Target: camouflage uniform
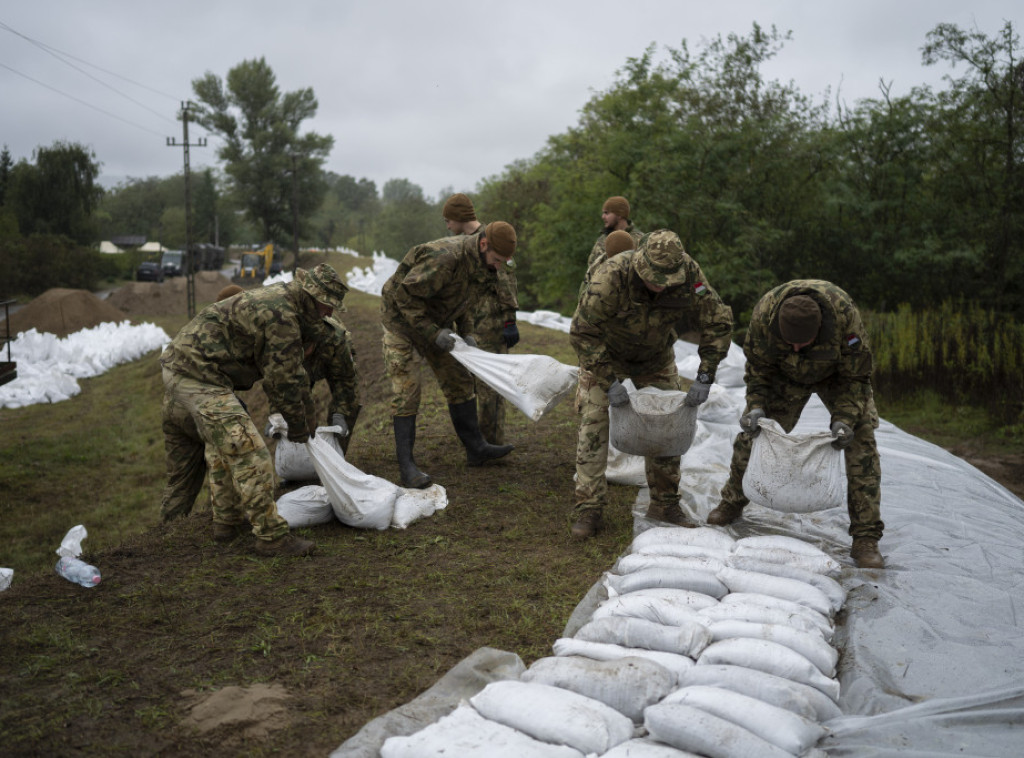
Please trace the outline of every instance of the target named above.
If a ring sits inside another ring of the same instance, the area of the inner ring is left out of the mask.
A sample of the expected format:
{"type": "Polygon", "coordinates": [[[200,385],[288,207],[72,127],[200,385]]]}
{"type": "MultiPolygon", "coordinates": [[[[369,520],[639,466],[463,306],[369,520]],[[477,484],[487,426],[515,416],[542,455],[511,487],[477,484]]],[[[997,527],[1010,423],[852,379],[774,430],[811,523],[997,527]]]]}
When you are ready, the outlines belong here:
{"type": "MultiPolygon", "coordinates": [[[[597,266],[575,313],[569,335],[581,363],[581,419],[576,458],[576,515],[588,510],[601,511],[607,496],[608,412],[607,390],[615,380],[632,379],[637,387],[652,386],[662,389],[682,389],[675,363],[673,345],[681,331],[700,329],[700,369],[713,377],[721,360],[727,355],[731,339],[732,313],[706,281],[698,263],[683,252],[679,276],[685,276],[685,283],[668,287],[657,294],[649,290],[636,272],[637,251],[627,251],[597,266]]],[[[644,459],[652,506],[672,506],[678,503],[679,456],[644,459]]],[[[641,239],[640,247],[659,245],[650,239],[669,232],[656,232],[641,239]]]]}
{"type": "MultiPolygon", "coordinates": [[[[502,338],[505,323],[515,322],[518,307],[517,292],[517,279],[513,268],[505,266],[498,269],[496,287],[475,303],[471,313],[471,333],[476,338],[479,348],[494,353],[507,354],[509,349],[502,338]]],[[[476,382],[476,393],[478,397],[479,423],[485,438],[493,444],[503,444],[506,411],[504,398],[479,378],[476,382]]]]}
{"type": "MultiPolygon", "coordinates": [[[[607,238],[610,233],[606,228],[598,237],[588,257],[587,268],[583,284],[580,291],[581,298],[590,279],[592,273],[596,268],[600,264],[607,260],[606,249],[605,247],[607,238]]],[[[628,223],[624,230],[633,238],[635,244],[638,244],[644,233],[633,225],[632,223],[628,223]]]]}
{"type": "Polygon", "coordinates": [[[497,288],[497,273],[483,264],[479,251],[479,234],[448,237],[415,246],[408,252],[396,271],[382,288],[381,316],[384,330],[383,349],[385,367],[392,384],[392,416],[412,416],[417,415],[421,396],[418,356],[425,360],[431,368],[449,404],[454,405],[474,399],[474,378],[455,358],[435,345],[434,340],[441,328],[453,328],[459,335],[469,335],[472,330],[471,307],[497,288]]]}
{"type": "MultiPolygon", "coordinates": [[[[746,358],[746,412],[759,407],[788,432],[795,426],[811,394],[816,392],[830,412],[832,422],[844,422],[854,431],[854,437],[845,450],[848,490],[849,534],[854,537],[881,538],[884,526],[880,516],[880,463],[874,432],[879,423],[871,382],[873,360],[860,314],[849,295],[835,284],[821,280],[794,280],[775,288],[762,297],[754,309],[744,346],[746,358]],[[813,343],[797,352],[782,338],[778,324],[778,312],[783,300],[796,295],[806,295],[814,299],[822,313],[821,327],[813,343]]],[[[749,501],[743,496],[742,482],[749,460],[753,438],[747,432],[740,432],[735,440],[729,478],[721,493],[723,504],[742,507],[749,501]]]]}
{"type": "Polygon", "coordinates": [[[314,407],[307,374],[303,366],[303,343],[324,341],[330,333],[305,282],[308,272],[299,270],[296,281],[253,290],[208,306],[178,333],[161,355],[165,392],[162,427],[165,435],[168,479],[160,510],[166,519],[189,511],[202,482],[201,460],[205,457],[209,470],[214,523],[236,525],[248,519],[258,540],[272,541],[288,533],[288,523],[278,515],[274,498],[275,479],[273,462],[263,440],[235,392],[249,389],[261,379],[272,405],[281,412],[290,428],[305,429],[314,425],[314,407]]]}

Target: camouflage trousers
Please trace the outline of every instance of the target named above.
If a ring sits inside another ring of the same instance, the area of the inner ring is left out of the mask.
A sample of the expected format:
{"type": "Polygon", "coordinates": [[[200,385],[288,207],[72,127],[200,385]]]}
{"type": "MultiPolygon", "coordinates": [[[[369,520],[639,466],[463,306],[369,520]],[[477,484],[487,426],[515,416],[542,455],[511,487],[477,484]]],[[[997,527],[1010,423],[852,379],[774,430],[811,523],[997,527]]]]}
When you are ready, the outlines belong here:
{"type": "Polygon", "coordinates": [[[209,470],[213,522],[232,525],[251,522],[254,536],[262,540],[274,540],[289,533],[288,523],[278,514],[274,495],[276,483],[273,460],[262,438],[238,398],[229,390],[207,384],[164,370],[163,375],[165,387],[162,427],[164,434],[168,481],[161,503],[161,514],[165,520],[189,513],[203,481],[205,470],[209,470]]]}
{"type": "MultiPolygon", "coordinates": [[[[602,510],[607,498],[607,483],[606,474],[609,438],[609,419],[607,395],[598,385],[592,374],[581,367],[576,402],[577,411],[582,415],[578,436],[576,458],[575,515],[587,510],[602,510]]],[[[669,506],[678,503],[678,488],[680,476],[680,456],[664,457],[644,457],[645,471],[652,504],[669,506]]],[[[677,390],[682,388],[682,382],[673,363],[655,374],[629,377],[638,388],[652,386],[660,389],[677,390]]]]}
{"type": "MultiPolygon", "coordinates": [[[[878,415],[872,398],[865,416],[855,422],[853,439],[844,451],[847,480],[849,527],[848,532],[853,537],[881,538],[885,527],[880,514],[880,489],[881,475],[880,460],[874,432],[878,425],[878,415]]],[[[766,413],[788,433],[793,429],[812,393],[817,393],[831,413],[834,406],[834,390],[828,385],[800,385],[782,380],[773,387],[767,401],[766,413]]],[[[743,493],[742,481],[750,459],[753,437],[741,430],[734,442],[729,478],[721,493],[721,503],[743,507],[749,502],[743,493]]]]}
{"type": "Polygon", "coordinates": [[[438,349],[425,348],[404,335],[384,328],[383,341],[383,354],[385,369],[391,384],[391,408],[393,416],[406,416],[417,415],[421,400],[423,363],[429,365],[448,403],[459,404],[474,398],[474,377],[449,354],[438,349]]]}

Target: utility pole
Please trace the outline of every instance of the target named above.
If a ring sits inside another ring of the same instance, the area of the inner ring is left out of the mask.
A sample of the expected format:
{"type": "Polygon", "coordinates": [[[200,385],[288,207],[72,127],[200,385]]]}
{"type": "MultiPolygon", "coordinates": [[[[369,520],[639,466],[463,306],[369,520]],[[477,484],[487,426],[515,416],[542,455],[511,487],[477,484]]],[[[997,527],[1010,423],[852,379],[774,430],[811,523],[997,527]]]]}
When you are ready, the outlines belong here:
{"type": "MultiPolygon", "coordinates": [[[[196,315],[194,263],[191,216],[190,170],[190,147],[204,147],[208,144],[206,138],[200,138],[196,143],[189,143],[188,131],[189,109],[194,105],[188,101],[182,102],[181,116],[183,127],[183,135],[184,171],[186,241],[185,260],[188,316],[190,320],[196,315]]],[[[168,137],[166,144],[173,147],[178,145],[174,137],[168,137]]]]}
{"type": "Polygon", "coordinates": [[[294,252],[293,275],[297,272],[299,261],[298,197],[297,166],[297,154],[291,151],[290,155],[292,162],[292,199],[293,221],[293,248],[294,252]]]}

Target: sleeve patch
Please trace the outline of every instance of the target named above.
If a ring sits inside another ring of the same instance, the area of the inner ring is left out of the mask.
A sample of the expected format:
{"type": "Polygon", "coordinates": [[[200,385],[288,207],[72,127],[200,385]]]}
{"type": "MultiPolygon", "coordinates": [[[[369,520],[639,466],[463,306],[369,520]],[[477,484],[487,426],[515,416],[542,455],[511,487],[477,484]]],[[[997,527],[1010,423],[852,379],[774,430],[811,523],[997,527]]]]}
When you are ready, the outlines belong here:
{"type": "Polygon", "coordinates": [[[855,334],[849,334],[846,339],[848,347],[853,347],[860,343],[860,338],[855,334]]]}
{"type": "Polygon", "coordinates": [[[700,296],[706,294],[708,290],[703,282],[696,282],[693,286],[694,294],[700,296]]]}

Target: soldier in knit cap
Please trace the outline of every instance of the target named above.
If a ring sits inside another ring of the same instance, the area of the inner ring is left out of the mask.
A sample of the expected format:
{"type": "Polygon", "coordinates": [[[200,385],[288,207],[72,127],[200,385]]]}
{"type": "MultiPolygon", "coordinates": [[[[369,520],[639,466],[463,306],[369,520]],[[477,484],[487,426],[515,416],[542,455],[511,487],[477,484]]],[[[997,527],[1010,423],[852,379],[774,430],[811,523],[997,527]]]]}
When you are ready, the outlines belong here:
{"type": "Polygon", "coordinates": [[[603,205],[601,214],[603,229],[596,241],[588,257],[587,268],[584,284],[588,281],[590,274],[595,267],[611,256],[606,251],[607,238],[615,231],[623,231],[629,234],[634,240],[634,248],[644,233],[633,226],[630,216],[631,211],[629,202],[626,198],[619,196],[608,197],[603,205]]]}
{"type": "Polygon", "coordinates": [[[513,449],[511,445],[492,445],[484,438],[479,425],[473,376],[449,354],[455,344],[454,334],[458,333],[473,345],[471,312],[474,304],[498,287],[498,270],[507,265],[515,253],[517,240],[514,228],[506,222],[495,221],[476,234],[447,237],[412,247],[383,288],[381,305],[385,367],[391,382],[393,425],[402,486],[424,488],[433,482],[429,475],[418,469],[413,456],[416,422],[421,394],[419,364],[423,359],[429,364],[447,400],[453,425],[466,450],[468,466],[476,466],[506,455],[513,449]]]}
{"type": "Polygon", "coordinates": [[[844,450],[848,483],[849,534],[853,537],[851,556],[859,567],[884,568],[884,560],[877,547],[885,528],[880,515],[880,463],[874,432],[879,423],[871,381],[873,361],[861,317],[851,297],[835,284],[820,280],[795,280],[779,286],[765,294],[754,308],[744,345],[746,359],[746,409],[740,420],[741,431],[735,439],[729,479],[721,491],[721,502],[708,516],[708,524],[725,525],[739,519],[747,502],[741,483],[748,465],[754,438],[760,433],[760,419],[775,419],[787,433],[794,428],[811,394],[816,393],[831,413],[830,428],[836,448],[844,450]]]}
{"type": "MultiPolygon", "coordinates": [[[[732,313],[707,282],[698,264],[686,254],[677,235],[667,229],[643,236],[637,250],[619,253],[596,267],[571,323],[570,338],[581,364],[580,385],[582,412],[576,459],[576,502],[571,535],[582,540],[597,533],[608,491],[605,476],[608,451],[608,406],[630,402],[621,380],[631,379],[638,388],[649,386],[676,391],[684,387],[675,364],[673,345],[679,333],[693,329],[700,331],[698,376],[687,393],[686,404],[697,405],[707,400],[719,362],[728,354],[732,330],[732,313]]],[[[696,526],[680,508],[678,491],[680,456],[645,458],[645,468],[651,499],[647,517],[681,526],[696,526]]]]}
{"type": "MultiPolygon", "coordinates": [[[[518,308],[517,283],[514,265],[498,266],[496,288],[487,292],[471,306],[471,334],[476,340],[479,348],[493,353],[507,354],[510,348],[519,342],[519,333],[516,321],[516,312],[518,308]]],[[[506,400],[483,381],[476,379],[476,384],[479,424],[484,437],[492,444],[499,445],[504,443],[505,434],[506,400]]],[[[442,213],[450,233],[467,235],[478,234],[482,227],[476,216],[472,201],[464,194],[458,193],[453,195],[445,202],[442,213]]]]}
{"type": "Polygon", "coordinates": [[[315,410],[308,376],[303,365],[304,345],[321,343],[332,327],[323,320],[342,308],[347,288],[333,268],[322,263],[310,271],[297,269],[295,281],[248,290],[210,305],[179,331],[160,357],[165,391],[162,411],[168,478],[160,510],[165,515],[190,507],[202,483],[204,470],[199,464],[209,448],[211,495],[215,540],[231,540],[248,521],[256,540],[256,554],[267,556],[304,556],[314,551],[315,543],[290,534],[287,522],[278,514],[274,497],[275,475],[271,454],[235,392],[249,389],[260,379],[272,404],[279,409],[288,425],[288,439],[299,443],[307,441],[316,429],[315,410]]]}

